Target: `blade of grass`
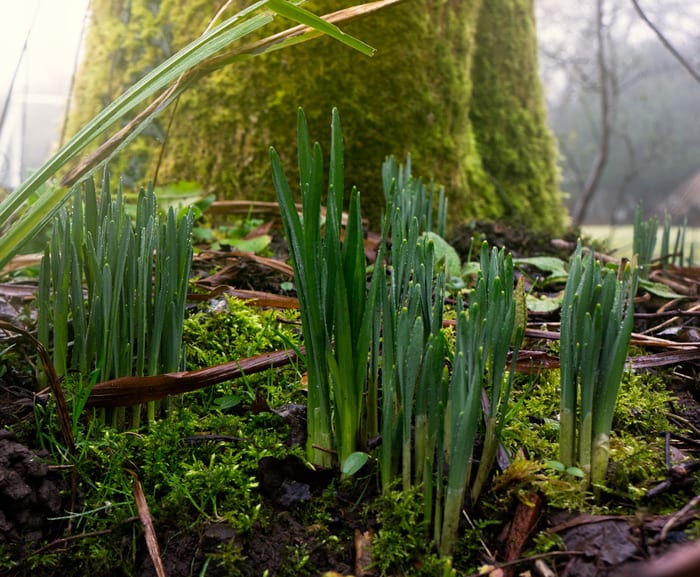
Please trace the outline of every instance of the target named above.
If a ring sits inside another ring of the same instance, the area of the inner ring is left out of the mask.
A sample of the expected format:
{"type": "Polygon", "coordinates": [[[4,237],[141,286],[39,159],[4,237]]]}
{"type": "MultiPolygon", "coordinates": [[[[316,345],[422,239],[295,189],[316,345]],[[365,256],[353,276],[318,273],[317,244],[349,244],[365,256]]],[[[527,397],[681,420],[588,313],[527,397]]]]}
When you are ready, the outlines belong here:
{"type": "Polygon", "coordinates": [[[574,309],[577,300],[576,289],[580,283],[583,272],[583,263],[581,257],[581,246],[579,245],[571,260],[571,264],[561,308],[560,349],[560,384],[561,396],[560,433],[560,461],[567,467],[574,466],[576,459],[576,424],[578,364],[578,350],[576,330],[574,320],[574,309]]]}
{"type": "Polygon", "coordinates": [[[324,319],[327,315],[326,304],[322,299],[321,282],[317,269],[320,243],[320,188],[314,175],[313,158],[307,127],[303,112],[298,110],[298,147],[300,182],[305,225],[302,226],[290,188],[278,155],[274,149],[270,148],[273,182],[280,207],[285,232],[294,269],[300,308],[302,312],[302,330],[305,338],[308,378],[308,424],[307,453],[309,460],[319,466],[330,467],[331,461],[329,453],[323,449],[332,449],[332,442],[329,397],[329,387],[326,351],[330,348],[324,319]]]}
{"type": "Polygon", "coordinates": [[[343,32],[336,26],[332,24],[312,13],[302,8],[284,0],[268,0],[268,4],[271,9],[279,14],[299,23],[315,29],[368,56],[372,56],[375,51],[372,47],[361,41],[343,32]]]}

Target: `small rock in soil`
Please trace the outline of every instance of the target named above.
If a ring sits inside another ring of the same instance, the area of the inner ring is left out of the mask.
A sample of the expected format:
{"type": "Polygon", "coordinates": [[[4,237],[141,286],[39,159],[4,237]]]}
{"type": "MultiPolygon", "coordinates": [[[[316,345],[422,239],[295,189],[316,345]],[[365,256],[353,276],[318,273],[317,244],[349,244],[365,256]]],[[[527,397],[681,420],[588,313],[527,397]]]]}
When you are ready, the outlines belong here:
{"type": "Polygon", "coordinates": [[[0,543],[17,543],[20,538],[25,541],[36,541],[48,537],[58,529],[58,523],[47,523],[46,518],[59,515],[61,508],[61,498],[59,490],[55,482],[49,478],[49,470],[43,456],[17,442],[12,432],[1,430],[0,435],[0,543]]]}

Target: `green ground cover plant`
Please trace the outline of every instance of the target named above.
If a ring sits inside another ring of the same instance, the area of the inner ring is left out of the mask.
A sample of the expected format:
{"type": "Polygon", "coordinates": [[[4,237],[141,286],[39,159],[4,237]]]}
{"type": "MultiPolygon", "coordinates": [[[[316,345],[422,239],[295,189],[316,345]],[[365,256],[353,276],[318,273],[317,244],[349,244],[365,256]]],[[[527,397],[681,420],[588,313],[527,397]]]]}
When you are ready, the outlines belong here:
{"type": "MultiPolygon", "coordinates": [[[[53,352],[53,362],[59,376],[66,375],[69,369],[86,376],[95,371],[94,379],[101,381],[132,375],[154,375],[178,370],[181,366],[183,323],[192,257],[191,233],[193,220],[191,208],[178,218],[172,206],[164,216],[158,212],[152,188],[140,191],[134,220],[127,214],[120,186],[114,195],[106,172],[98,199],[93,181],[88,181],[84,187],[85,199],[76,188],[71,213],[63,209],[54,223],[52,236],[43,256],[39,278],[40,283],[39,300],[45,305],[39,308],[38,330],[41,343],[53,352]]],[[[133,409],[132,425],[138,427],[141,417],[139,409],[133,409]]],[[[155,406],[149,404],[148,421],[155,419],[155,406]]],[[[120,414],[114,413],[115,423],[120,414]]]]}
{"type": "Polygon", "coordinates": [[[83,493],[79,508],[64,518],[82,533],[95,533],[94,538],[76,542],[71,551],[71,565],[66,567],[61,555],[36,557],[36,567],[62,566],[63,575],[83,575],[87,571],[108,575],[116,565],[125,568],[133,565],[134,544],[141,532],[133,522],[136,511],[132,490],[133,474],[139,475],[153,515],[161,526],[166,526],[174,533],[182,531],[202,531],[208,523],[225,523],[240,534],[248,533],[265,511],[256,476],[259,460],[265,457],[283,457],[291,453],[286,441],[287,429],[278,417],[269,413],[240,416],[205,407],[203,411],[194,402],[171,412],[151,425],[147,434],[124,434],[96,423],[77,437],[78,457],[74,465],[83,493]],[[215,430],[221,440],[208,440],[206,434],[215,430]]]}
{"type": "MultiPolygon", "coordinates": [[[[232,358],[246,358],[262,353],[297,347],[299,343],[295,328],[299,318],[295,312],[285,314],[281,311],[256,309],[240,299],[226,296],[215,311],[208,307],[198,307],[187,314],[183,325],[183,339],[186,368],[191,371],[228,362],[232,358]]],[[[229,410],[235,407],[248,407],[264,390],[264,396],[273,405],[289,403],[302,403],[306,400],[296,384],[301,378],[302,367],[293,362],[289,367],[279,370],[274,374],[269,371],[253,375],[245,375],[234,383],[228,382],[187,394],[188,401],[211,409],[229,410]]]]}
{"type": "Polygon", "coordinates": [[[588,481],[595,485],[604,484],[607,473],[609,456],[609,438],[618,390],[625,364],[634,320],[633,300],[637,287],[637,270],[625,264],[619,271],[607,269],[594,260],[594,253],[590,250],[584,258],[580,245],[571,260],[571,265],[562,303],[560,344],[561,378],[560,459],[566,468],[580,463],[588,481]]]}

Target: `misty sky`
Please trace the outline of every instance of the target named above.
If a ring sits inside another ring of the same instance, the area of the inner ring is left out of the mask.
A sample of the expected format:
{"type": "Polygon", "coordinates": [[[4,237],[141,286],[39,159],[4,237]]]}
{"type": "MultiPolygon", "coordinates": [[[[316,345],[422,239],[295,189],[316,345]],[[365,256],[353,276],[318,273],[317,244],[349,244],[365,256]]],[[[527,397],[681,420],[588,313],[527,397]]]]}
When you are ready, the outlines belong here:
{"type": "Polygon", "coordinates": [[[8,105],[0,134],[0,185],[16,186],[24,176],[19,173],[19,164],[37,167],[47,158],[59,135],[62,116],[78,51],[88,0],[0,0],[0,111],[8,105]],[[6,98],[17,67],[18,71],[10,102],[6,98]]]}

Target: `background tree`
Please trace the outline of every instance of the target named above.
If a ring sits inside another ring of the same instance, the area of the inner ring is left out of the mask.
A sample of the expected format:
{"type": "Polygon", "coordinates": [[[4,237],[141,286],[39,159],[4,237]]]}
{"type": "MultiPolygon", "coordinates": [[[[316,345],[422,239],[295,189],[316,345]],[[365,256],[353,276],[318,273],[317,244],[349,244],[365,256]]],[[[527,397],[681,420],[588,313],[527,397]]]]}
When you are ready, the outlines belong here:
{"type": "Polygon", "coordinates": [[[538,64],[534,6],[532,0],[509,0],[505,1],[484,1],[480,10],[472,75],[472,97],[470,107],[470,116],[482,165],[500,202],[502,217],[528,227],[542,227],[555,231],[562,221],[561,198],[558,186],[558,172],[556,166],[557,151],[549,129],[543,103],[542,87],[538,75],[538,64]]]}
{"type": "MultiPolygon", "coordinates": [[[[231,71],[217,72],[181,98],[176,109],[160,118],[145,137],[138,139],[112,168],[129,182],[140,183],[157,175],[160,184],[176,180],[196,180],[222,198],[272,199],[267,148],[273,144],[288,167],[295,163],[296,107],[304,107],[312,133],[326,148],[331,107],[337,106],[341,114],[346,146],[346,178],[363,192],[363,212],[376,220],[383,203],[380,167],[387,154],[402,159],[410,151],[415,173],[445,185],[453,222],[473,217],[514,220],[532,228],[553,232],[563,228],[565,215],[557,187],[556,151],[546,123],[537,70],[537,54],[532,0],[458,1],[409,0],[342,27],[379,49],[371,60],[326,39],[269,55],[231,71]]],[[[85,68],[78,77],[72,125],[76,126],[130,82],[204,29],[215,10],[213,0],[112,1],[95,0],[88,44],[92,63],[99,57],[105,66],[85,68]]],[[[303,5],[320,15],[349,5],[337,0],[314,0],[303,5]]],[[[240,9],[247,1],[233,1],[230,10],[240,9]]]]}
{"type": "Polygon", "coordinates": [[[567,203],[572,212],[574,224],[631,222],[636,205],[641,201],[649,211],[662,204],[670,193],[699,169],[700,143],[693,119],[700,113],[700,87],[685,65],[700,67],[692,55],[700,54],[700,1],[643,2],[645,14],[678,50],[686,62],[681,63],[639,17],[633,2],[626,0],[595,0],[574,4],[538,0],[540,43],[543,82],[548,89],[550,123],[558,137],[563,159],[563,188],[569,195],[567,203]]]}

